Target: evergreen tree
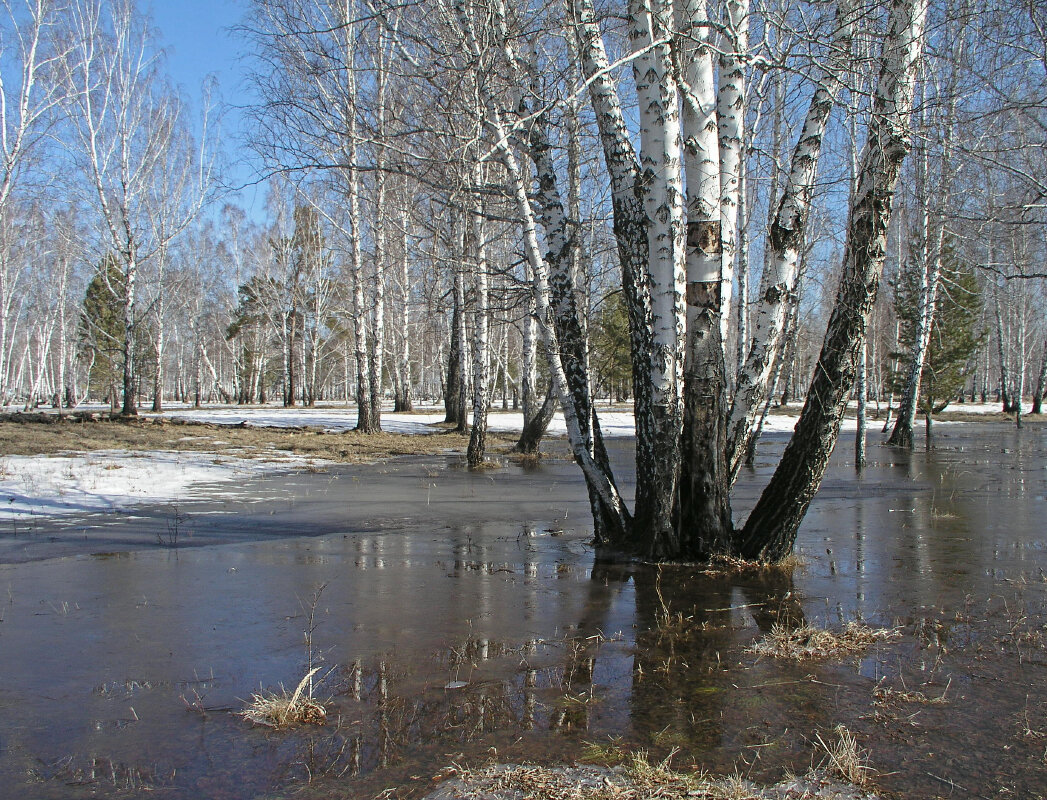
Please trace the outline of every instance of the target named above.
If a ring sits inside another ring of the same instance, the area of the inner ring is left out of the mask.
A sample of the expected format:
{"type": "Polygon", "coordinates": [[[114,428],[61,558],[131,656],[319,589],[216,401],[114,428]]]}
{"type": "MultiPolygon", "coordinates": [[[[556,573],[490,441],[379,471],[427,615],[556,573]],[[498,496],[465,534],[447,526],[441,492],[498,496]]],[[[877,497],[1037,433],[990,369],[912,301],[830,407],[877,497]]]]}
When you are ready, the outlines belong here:
{"type": "Polygon", "coordinates": [[[629,399],[632,379],[632,364],[628,314],[622,292],[614,292],[605,297],[591,327],[592,365],[596,374],[597,384],[620,402],[629,399]]]}
{"type": "Polygon", "coordinates": [[[237,402],[243,404],[257,402],[265,403],[267,394],[270,345],[270,323],[267,307],[273,297],[278,296],[279,290],[274,279],[255,275],[238,287],[238,303],[232,319],[225,332],[227,341],[238,341],[240,345],[239,357],[236,365],[237,373],[237,402]]]}
{"type": "Polygon", "coordinates": [[[114,411],[119,405],[119,392],[123,371],[123,347],[125,332],[123,300],[124,296],[123,273],[117,259],[111,255],[106,255],[86,289],[78,329],[78,355],[91,365],[89,373],[89,388],[91,396],[107,398],[114,411]]]}
{"type": "Polygon", "coordinates": [[[949,264],[950,259],[946,263],[938,308],[929,346],[921,398],[921,410],[928,414],[940,412],[960,393],[966,380],[973,359],[984,341],[985,331],[979,327],[983,303],[981,290],[972,267],[956,262],[949,264]]]}
{"type": "MultiPolygon", "coordinates": [[[[937,304],[920,385],[919,410],[926,415],[939,413],[956,397],[965,382],[971,361],[983,342],[984,332],[979,326],[982,312],[983,298],[973,268],[961,261],[951,244],[947,244],[942,255],[942,267],[937,304]]],[[[918,310],[916,300],[919,291],[917,270],[903,270],[894,282],[895,311],[899,320],[899,352],[892,354],[896,365],[902,365],[891,377],[895,387],[900,390],[905,379],[904,365],[916,334],[918,310]]]]}

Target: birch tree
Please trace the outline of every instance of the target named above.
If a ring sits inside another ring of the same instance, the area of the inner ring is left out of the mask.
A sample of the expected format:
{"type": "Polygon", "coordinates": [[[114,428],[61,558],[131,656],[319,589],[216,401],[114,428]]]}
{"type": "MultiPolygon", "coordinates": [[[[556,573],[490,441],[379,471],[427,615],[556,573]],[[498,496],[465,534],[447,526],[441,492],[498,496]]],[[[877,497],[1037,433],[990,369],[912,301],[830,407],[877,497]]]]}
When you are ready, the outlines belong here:
{"type": "Polygon", "coordinates": [[[777,360],[782,357],[783,335],[791,306],[796,303],[796,288],[806,228],[811,209],[819,159],[829,119],[847,73],[856,6],[851,0],[840,0],[836,8],[836,16],[828,60],[812,98],[791,158],[788,176],[768,233],[766,265],[761,278],[756,307],[752,315],[751,342],[746,345],[747,354],[737,380],[734,403],[730,411],[727,448],[732,479],[736,477],[756,430],[757,418],[770,390],[769,380],[777,360]]]}
{"type": "Polygon", "coordinates": [[[910,148],[910,119],[927,10],[926,0],[892,0],[866,144],[862,153],[854,202],[850,209],[844,260],[844,270],[816,369],[801,416],[774,475],[749,516],[741,533],[739,552],[746,558],[781,558],[790,551],[800,523],[823,477],[842,420],[845,396],[853,381],[869,313],[876,295],[884,262],[894,193],[904,159],[910,148]]]}
{"type": "Polygon", "coordinates": [[[202,207],[209,188],[208,157],[187,160],[184,167],[197,170],[192,180],[184,183],[182,192],[160,195],[152,192],[171,165],[167,159],[175,142],[189,138],[183,105],[173,89],[166,85],[159,70],[160,55],[150,37],[147,22],[131,0],[79,0],[72,9],[73,47],[67,61],[66,76],[76,160],[87,186],[85,200],[95,209],[99,222],[99,247],[117,256],[122,270],[124,333],[121,414],[137,415],[134,357],[140,319],[138,283],[142,267],[190,223],[202,207]],[[162,227],[155,224],[158,216],[165,221],[162,227]]]}
{"type": "MultiPolygon", "coordinates": [[[[40,152],[50,125],[65,97],[65,87],[60,77],[67,51],[60,24],[67,9],[64,3],[51,0],[7,0],[0,16],[0,237],[4,237],[14,223],[9,217],[18,213],[12,207],[34,157],[40,152]]],[[[0,406],[9,400],[13,365],[12,357],[23,293],[21,267],[13,258],[9,243],[0,241],[0,406]]]]}
{"type": "Polygon", "coordinates": [[[350,281],[358,431],[369,433],[380,431],[384,339],[386,230],[386,135],[389,123],[390,40],[378,15],[366,11],[356,0],[255,0],[253,19],[240,30],[254,44],[258,63],[250,78],[263,100],[253,111],[255,147],[262,152],[271,170],[285,170],[300,174],[319,169],[336,195],[334,203],[345,207],[317,209],[337,232],[339,250],[346,255],[350,281]],[[370,228],[371,254],[365,253],[368,215],[372,221],[370,228]],[[369,188],[363,178],[368,172],[375,177],[369,188]],[[374,110],[370,121],[363,119],[367,107],[374,110]]]}
{"type": "MultiPolygon", "coordinates": [[[[722,178],[714,148],[705,138],[711,127],[712,82],[702,48],[709,22],[705,4],[687,4],[680,25],[688,44],[678,74],[665,65],[670,57],[663,44],[673,35],[670,7],[656,3],[633,3],[628,12],[636,88],[640,111],[640,153],[634,158],[614,86],[606,76],[610,67],[591,5],[581,0],[573,6],[582,57],[612,182],[617,181],[615,215],[626,290],[629,296],[636,363],[637,399],[638,505],[646,490],[657,496],[652,524],[647,524],[640,554],[657,558],[699,557],[716,552],[737,552],[749,557],[781,557],[791,546],[795,532],[820,479],[837,434],[845,393],[851,386],[866,313],[878,283],[894,185],[908,147],[907,128],[926,6],[923,2],[894,2],[891,8],[869,138],[859,174],[859,189],[847,228],[849,238],[843,287],[838,295],[817,374],[801,423],[780,469],[737,539],[731,526],[724,461],[728,451],[720,439],[724,418],[723,382],[722,299],[717,296],[723,275],[721,218],[710,213],[708,199],[721,196],[708,188],[722,178]],[[687,140],[687,258],[674,256],[682,237],[681,183],[676,170],[680,156],[672,147],[687,140]],[[642,461],[656,455],[671,466],[664,478],[647,488],[642,461]],[[679,360],[687,357],[687,416],[679,423],[679,360]],[[678,302],[684,298],[680,261],[687,260],[686,337],[678,302]],[[625,198],[633,189],[643,200],[642,211],[625,198]],[[685,112],[682,127],[677,111],[682,86],[685,112]],[[785,493],[776,482],[788,475],[794,481],[785,493]],[[694,521],[684,532],[676,528],[676,519],[694,521]],[[649,334],[652,347],[635,346],[649,334]],[[676,476],[680,466],[684,479],[678,492],[676,476]],[[625,262],[645,250],[645,257],[625,262]]],[[[813,124],[800,144],[820,148],[819,126],[828,114],[832,92],[813,103],[813,124]]],[[[809,176],[792,182],[799,197],[814,178],[810,151],[798,160],[809,176]]]]}
{"type": "MultiPolygon", "coordinates": [[[[924,366],[935,322],[942,271],[943,252],[948,222],[948,210],[953,206],[956,171],[954,142],[958,123],[956,110],[960,80],[959,71],[963,69],[966,41],[963,19],[947,22],[946,34],[952,43],[945,74],[939,78],[934,106],[928,95],[922,104],[925,118],[915,160],[915,187],[917,204],[917,227],[913,232],[910,251],[919,279],[916,323],[909,360],[908,372],[898,404],[896,420],[888,444],[912,448],[914,423],[924,366]],[[936,159],[930,153],[931,142],[936,140],[936,159]],[[934,119],[925,119],[933,113],[934,119]]],[[[933,82],[929,80],[923,83],[930,95],[933,82]]]]}

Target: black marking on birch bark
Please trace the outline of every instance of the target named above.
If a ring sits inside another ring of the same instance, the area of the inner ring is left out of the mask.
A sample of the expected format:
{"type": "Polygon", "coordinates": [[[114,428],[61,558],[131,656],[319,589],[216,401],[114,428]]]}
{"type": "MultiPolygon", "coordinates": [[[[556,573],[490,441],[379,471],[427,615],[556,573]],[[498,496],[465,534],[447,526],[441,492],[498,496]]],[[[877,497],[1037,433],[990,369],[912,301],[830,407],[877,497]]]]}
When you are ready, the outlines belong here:
{"type": "Polygon", "coordinates": [[[708,256],[715,256],[720,254],[722,249],[721,234],[721,222],[716,220],[687,221],[687,248],[700,250],[708,256]]]}
{"type": "Polygon", "coordinates": [[[692,282],[687,284],[686,293],[686,301],[689,306],[713,311],[717,311],[721,305],[721,281],[711,281],[709,282],[692,282]]]}

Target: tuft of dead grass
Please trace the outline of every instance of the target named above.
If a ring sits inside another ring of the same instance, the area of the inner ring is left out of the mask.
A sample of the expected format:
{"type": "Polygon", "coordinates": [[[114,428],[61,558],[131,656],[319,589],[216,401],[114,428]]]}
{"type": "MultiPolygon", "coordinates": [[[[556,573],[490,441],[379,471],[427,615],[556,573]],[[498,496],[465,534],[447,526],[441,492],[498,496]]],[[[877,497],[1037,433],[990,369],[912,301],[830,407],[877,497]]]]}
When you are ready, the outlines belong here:
{"type": "Polygon", "coordinates": [[[871,781],[872,768],[868,765],[869,753],[859,745],[855,736],[844,725],[837,725],[834,730],[835,738],[828,742],[817,732],[815,738],[818,744],[825,751],[822,767],[829,775],[839,778],[855,786],[862,787],[869,785],[871,781]]]}
{"type": "Polygon", "coordinates": [[[765,795],[757,794],[753,785],[738,776],[711,778],[703,774],[675,772],[669,765],[669,759],[652,764],[644,751],[632,754],[624,766],[614,769],[599,767],[550,768],[532,765],[498,765],[475,771],[457,765],[439,773],[438,779],[455,778],[429,795],[427,800],[446,800],[465,798],[483,798],[487,800],[523,796],[532,800],[577,800],[580,796],[590,800],[638,800],[655,797],[666,800],[758,800],[765,795]]]}
{"type": "Polygon", "coordinates": [[[896,639],[901,635],[897,629],[872,628],[852,620],[839,633],[807,624],[797,627],[791,627],[775,624],[769,634],[749,647],[746,651],[761,657],[767,656],[779,659],[801,661],[837,658],[860,653],[876,642],[896,639]]]}
{"type": "Polygon", "coordinates": [[[292,728],[307,724],[324,725],[327,714],[325,707],[311,696],[307,689],[314,675],[320,670],[318,666],[306,674],[300,682],[293,693],[289,694],[281,687],[280,692],[262,692],[253,694],[245,709],[238,714],[254,724],[279,730],[292,728]]]}
{"type": "Polygon", "coordinates": [[[610,737],[607,742],[586,742],[583,747],[581,757],[583,763],[602,766],[615,766],[624,762],[629,754],[623,745],[621,737],[610,737]]]}
{"type": "Polygon", "coordinates": [[[632,783],[631,789],[637,792],[639,797],[682,798],[700,798],[704,800],[756,800],[760,797],[755,786],[737,774],[719,778],[712,777],[702,772],[677,772],[671,768],[671,761],[676,752],[672,751],[668,757],[658,763],[651,763],[646,752],[641,750],[634,754],[625,767],[625,773],[632,783]]]}
{"type": "Polygon", "coordinates": [[[910,690],[904,686],[900,690],[880,684],[873,691],[874,700],[877,705],[882,706],[905,704],[930,705],[944,705],[948,703],[947,696],[951,683],[951,679],[938,697],[932,697],[919,690],[910,690]]]}

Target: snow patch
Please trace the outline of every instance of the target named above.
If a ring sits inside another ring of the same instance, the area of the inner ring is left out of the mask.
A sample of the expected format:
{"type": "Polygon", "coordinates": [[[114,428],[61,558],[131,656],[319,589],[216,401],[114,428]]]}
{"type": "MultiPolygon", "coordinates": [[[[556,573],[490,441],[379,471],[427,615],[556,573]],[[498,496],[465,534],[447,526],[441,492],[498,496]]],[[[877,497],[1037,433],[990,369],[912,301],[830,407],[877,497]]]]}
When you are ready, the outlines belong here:
{"type": "Polygon", "coordinates": [[[205,496],[201,486],[229,482],[259,474],[272,469],[275,463],[281,467],[306,466],[316,461],[277,452],[265,460],[235,458],[211,453],[162,451],[131,452],[114,450],[55,456],[7,456],[0,459],[0,521],[15,521],[32,517],[89,512],[115,512],[138,504],[172,502],[205,496]]]}

